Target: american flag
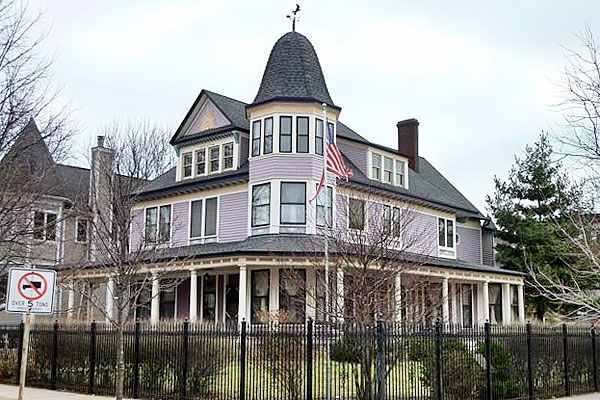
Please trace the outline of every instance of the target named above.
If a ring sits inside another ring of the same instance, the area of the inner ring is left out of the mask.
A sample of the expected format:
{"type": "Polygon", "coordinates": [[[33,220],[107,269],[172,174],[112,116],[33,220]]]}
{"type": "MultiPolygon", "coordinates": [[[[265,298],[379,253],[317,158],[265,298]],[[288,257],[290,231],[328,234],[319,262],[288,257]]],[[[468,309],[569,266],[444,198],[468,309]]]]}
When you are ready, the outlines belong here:
{"type": "MultiPolygon", "coordinates": [[[[339,179],[347,180],[353,176],[353,171],[345,166],[342,156],[336,144],[330,124],[326,122],[327,136],[327,147],[326,151],[327,155],[327,159],[326,163],[327,167],[327,171],[331,173],[339,179]]],[[[318,187],[315,196],[310,201],[312,202],[318,195],[324,183],[324,173],[322,173],[318,187]]]]}

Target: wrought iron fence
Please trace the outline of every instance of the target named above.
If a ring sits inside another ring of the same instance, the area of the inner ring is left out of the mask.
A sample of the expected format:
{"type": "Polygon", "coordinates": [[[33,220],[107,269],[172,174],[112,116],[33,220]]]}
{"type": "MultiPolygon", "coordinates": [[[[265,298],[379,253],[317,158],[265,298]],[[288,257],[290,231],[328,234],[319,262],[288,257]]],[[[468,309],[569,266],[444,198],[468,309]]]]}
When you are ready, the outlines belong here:
{"type": "MultiPolygon", "coordinates": [[[[151,324],[137,322],[124,330],[125,392],[126,397],[150,399],[220,399],[251,400],[284,399],[288,400],[339,399],[381,400],[386,399],[484,400],[549,398],[598,391],[598,350],[596,329],[582,326],[497,326],[486,324],[480,327],[465,328],[447,325],[413,325],[379,322],[375,324],[357,324],[253,325],[213,325],[182,322],[151,324]]],[[[97,323],[87,324],[36,325],[31,333],[27,385],[53,389],[110,395],[114,394],[116,374],[117,334],[113,327],[97,323]]],[[[0,327],[0,382],[15,383],[18,378],[23,325],[0,327]]]]}

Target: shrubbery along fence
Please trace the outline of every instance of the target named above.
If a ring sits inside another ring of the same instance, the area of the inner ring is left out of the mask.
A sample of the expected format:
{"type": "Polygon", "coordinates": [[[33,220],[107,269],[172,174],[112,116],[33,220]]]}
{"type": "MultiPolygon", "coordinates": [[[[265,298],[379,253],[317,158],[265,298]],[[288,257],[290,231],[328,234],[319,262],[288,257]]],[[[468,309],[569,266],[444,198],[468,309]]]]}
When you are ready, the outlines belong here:
{"type": "MultiPolygon", "coordinates": [[[[481,327],[463,328],[438,324],[431,326],[388,323],[324,325],[309,322],[305,325],[207,325],[184,322],[152,325],[138,322],[128,327],[125,333],[125,393],[127,397],[151,399],[203,399],[260,400],[273,399],[302,400],[325,399],[329,380],[332,399],[380,400],[385,399],[419,399],[482,400],[547,398],[598,391],[598,348],[595,328],[571,326],[551,327],[526,325],[520,326],[496,326],[488,324],[481,327]]],[[[86,324],[48,325],[39,324],[32,330],[27,385],[63,390],[110,395],[114,393],[117,332],[106,324],[86,324]]],[[[17,383],[23,325],[0,327],[0,380],[6,383],[17,383]]]]}

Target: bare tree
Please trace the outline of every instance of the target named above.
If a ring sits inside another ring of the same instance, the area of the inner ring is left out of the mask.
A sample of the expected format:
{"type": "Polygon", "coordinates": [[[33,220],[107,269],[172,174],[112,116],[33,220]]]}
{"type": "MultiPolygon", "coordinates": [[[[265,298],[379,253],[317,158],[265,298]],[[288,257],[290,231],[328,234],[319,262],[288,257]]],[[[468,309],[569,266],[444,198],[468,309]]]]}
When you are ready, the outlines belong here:
{"type": "Polygon", "coordinates": [[[79,294],[113,326],[117,333],[117,361],[116,398],[122,400],[125,368],[124,359],[124,330],[140,302],[152,301],[154,294],[148,295],[152,280],[160,282],[159,290],[169,289],[178,283],[177,279],[164,279],[178,260],[178,254],[167,246],[172,226],[178,222],[170,220],[170,211],[167,219],[158,214],[155,225],[148,222],[145,226],[155,228],[144,230],[135,217],[134,204],[140,200],[140,191],[153,179],[166,172],[172,164],[171,150],[166,131],[145,121],[137,124],[122,125],[114,124],[106,128],[99,140],[98,146],[93,150],[91,171],[92,175],[88,210],[81,210],[88,213],[90,221],[90,260],[64,269],[61,274],[62,286],[79,294]],[[111,277],[114,284],[108,285],[106,292],[99,293],[81,284],[81,276],[91,272],[94,276],[111,277]],[[140,240],[130,246],[130,237],[141,235],[140,240]],[[113,301],[112,307],[105,301],[107,297],[113,301]]]}

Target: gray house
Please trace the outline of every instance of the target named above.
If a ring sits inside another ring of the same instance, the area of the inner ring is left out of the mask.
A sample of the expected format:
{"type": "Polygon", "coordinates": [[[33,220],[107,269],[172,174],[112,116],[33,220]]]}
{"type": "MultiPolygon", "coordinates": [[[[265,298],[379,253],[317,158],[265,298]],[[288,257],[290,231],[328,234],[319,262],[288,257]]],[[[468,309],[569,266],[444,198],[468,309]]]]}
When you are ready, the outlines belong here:
{"type": "MultiPolygon", "coordinates": [[[[436,310],[433,314],[448,322],[469,325],[489,320],[496,323],[524,322],[523,275],[495,266],[493,254],[494,232],[491,222],[419,153],[419,122],[413,118],[397,123],[397,143],[375,144],[340,121],[342,108],[330,96],[315,49],[305,36],[291,31],[280,38],[272,48],[257,95],[249,104],[203,89],[171,139],[177,158],[177,166],[152,182],[139,194],[134,210],[130,248],[134,251],[148,243],[160,245],[183,259],[171,272],[183,281],[173,290],[160,292],[158,278],[154,280],[149,314],[137,314],[155,321],[173,318],[215,322],[250,320],[259,323],[261,313],[294,310],[295,323],[307,318],[318,318],[318,269],[308,267],[309,243],[318,242],[325,233],[348,235],[348,239],[371,234],[397,216],[410,216],[410,222],[401,228],[391,246],[412,242],[398,253],[398,260],[414,260],[412,268],[403,269],[394,282],[393,295],[403,303],[402,311],[395,302],[394,319],[420,322],[426,315],[416,311],[428,308],[436,310]],[[347,181],[330,175],[322,188],[320,184],[329,137],[338,145],[344,165],[354,173],[347,181]],[[291,266],[302,272],[303,290],[283,272],[291,266]]],[[[336,268],[334,302],[352,304],[346,297],[360,295],[343,289],[353,273],[348,269],[336,268]]],[[[98,280],[110,283],[110,277],[98,280]]]]}

